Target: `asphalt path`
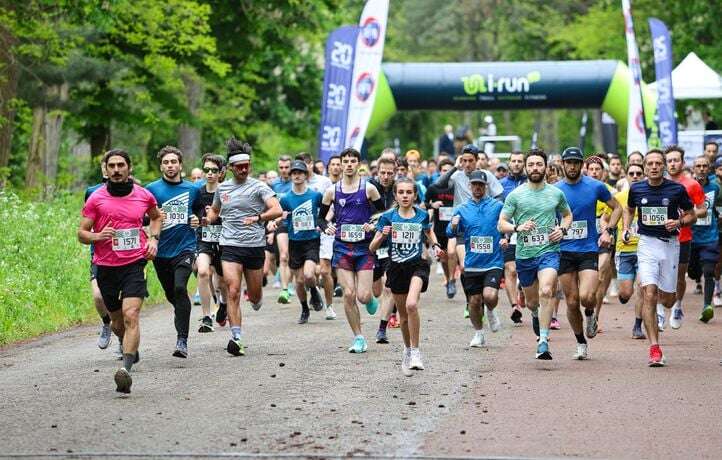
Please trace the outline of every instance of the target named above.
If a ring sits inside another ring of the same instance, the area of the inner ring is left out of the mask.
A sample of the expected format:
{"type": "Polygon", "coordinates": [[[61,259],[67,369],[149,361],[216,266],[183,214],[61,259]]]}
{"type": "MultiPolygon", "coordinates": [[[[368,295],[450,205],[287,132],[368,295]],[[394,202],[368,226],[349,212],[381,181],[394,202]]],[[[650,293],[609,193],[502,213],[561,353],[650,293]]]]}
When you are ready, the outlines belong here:
{"type": "MultiPolygon", "coordinates": [[[[362,312],[363,330],[369,341],[369,352],[359,355],[347,353],[352,337],[337,298],[338,320],[328,321],[313,311],[309,325],[295,325],[299,310],[295,296],[289,305],[276,304],[277,289],[266,288],[264,306],[258,313],[244,306],[246,357],[234,358],[224,351],[229,335],[227,326],[209,334],[190,333],[188,360],[171,357],[176,336],[169,306],[146,307],[141,318],[141,362],[133,367],[133,394],[116,394],[112,376],[119,365],[112,354],[116,341],[105,352],[96,348],[97,327],[81,327],[0,350],[0,456],[110,458],[135,457],[301,457],[330,458],[346,456],[528,458],[722,458],[722,310],[708,326],[696,320],[700,296],[688,295],[687,319],[681,330],[663,332],[662,343],[669,365],[664,368],[647,368],[647,343],[629,338],[634,317],[630,307],[606,305],[601,322],[604,332],[590,342],[591,361],[573,361],[574,341],[562,312],[562,331],[553,331],[551,342],[552,362],[534,360],[534,340],[526,311],[523,328],[511,326],[505,294],[501,304],[503,331],[488,334],[486,348],[468,349],[473,330],[462,316],[462,295],[447,301],[438,275],[433,274],[429,291],[421,297],[422,349],[426,370],[406,378],[399,372],[402,347],[399,329],[389,330],[391,345],[377,345],[372,339],[379,319],[362,312]]],[[[200,308],[194,307],[193,318],[200,318],[200,308]]]]}

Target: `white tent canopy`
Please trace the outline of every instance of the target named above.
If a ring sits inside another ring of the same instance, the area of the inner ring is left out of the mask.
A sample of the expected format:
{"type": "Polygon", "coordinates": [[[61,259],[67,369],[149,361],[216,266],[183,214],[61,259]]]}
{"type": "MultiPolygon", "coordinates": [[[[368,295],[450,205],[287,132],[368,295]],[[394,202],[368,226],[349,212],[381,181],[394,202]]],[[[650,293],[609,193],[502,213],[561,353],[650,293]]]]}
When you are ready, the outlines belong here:
{"type": "MultiPolygon", "coordinates": [[[[694,52],[690,52],[672,72],[672,79],[673,95],[675,100],[686,99],[705,99],[722,98],[722,79],[719,74],[702,61],[694,52]]],[[[647,86],[656,94],[656,82],[647,86]]]]}

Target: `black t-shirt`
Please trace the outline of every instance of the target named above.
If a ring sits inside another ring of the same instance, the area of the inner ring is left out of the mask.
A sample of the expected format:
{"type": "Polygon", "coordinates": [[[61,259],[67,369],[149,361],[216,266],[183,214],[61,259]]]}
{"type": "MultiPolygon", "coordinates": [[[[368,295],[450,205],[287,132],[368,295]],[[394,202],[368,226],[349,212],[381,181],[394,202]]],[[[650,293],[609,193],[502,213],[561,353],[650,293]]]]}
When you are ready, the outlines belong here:
{"type": "Polygon", "coordinates": [[[669,238],[678,236],[678,231],[668,232],[663,223],[668,219],[679,219],[680,210],[687,211],[693,209],[693,204],[684,186],[667,178],[663,178],[662,183],[657,186],[651,186],[647,180],[636,182],[631,185],[628,197],[628,208],[636,208],[638,219],[638,234],[661,238],[669,238]]]}
{"type": "Polygon", "coordinates": [[[450,220],[441,220],[440,217],[446,218],[449,217],[449,210],[445,208],[453,208],[454,192],[454,185],[444,188],[439,186],[438,184],[431,184],[427,189],[425,200],[426,202],[427,209],[432,210],[431,203],[438,201],[442,201],[442,208],[434,209],[433,223],[435,233],[444,232],[450,220]]]}

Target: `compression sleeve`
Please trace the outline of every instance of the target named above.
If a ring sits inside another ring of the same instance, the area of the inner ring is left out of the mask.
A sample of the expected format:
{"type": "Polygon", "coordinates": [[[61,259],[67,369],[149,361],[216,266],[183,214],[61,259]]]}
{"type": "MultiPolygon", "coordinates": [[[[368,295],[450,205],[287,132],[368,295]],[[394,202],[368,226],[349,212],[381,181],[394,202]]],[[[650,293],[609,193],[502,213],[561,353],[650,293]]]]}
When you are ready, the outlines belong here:
{"type": "Polygon", "coordinates": [[[385,204],[383,199],[381,198],[380,198],[372,202],[376,210],[380,212],[386,210],[385,204]]]}

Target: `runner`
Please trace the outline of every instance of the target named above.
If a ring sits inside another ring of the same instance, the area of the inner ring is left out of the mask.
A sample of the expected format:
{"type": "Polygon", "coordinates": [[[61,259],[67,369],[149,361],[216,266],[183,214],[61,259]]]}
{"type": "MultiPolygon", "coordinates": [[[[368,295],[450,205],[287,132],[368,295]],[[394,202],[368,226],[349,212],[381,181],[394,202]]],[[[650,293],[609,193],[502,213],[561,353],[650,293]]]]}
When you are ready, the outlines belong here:
{"type": "MultiPolygon", "coordinates": [[[[321,279],[325,297],[325,312],[327,320],[332,320],[336,318],[336,314],[333,307],[333,294],[334,284],[330,262],[333,252],[333,237],[321,232],[320,237],[320,252],[319,250],[320,263],[317,262],[316,270],[321,279]],[[323,260],[322,256],[327,256],[327,259],[323,260]]],[[[313,163],[313,159],[311,155],[307,153],[301,153],[296,156],[296,160],[300,160],[304,162],[308,170],[308,187],[322,195],[333,185],[330,179],[314,172],[312,167],[313,163]]]]}
{"type": "Polygon", "coordinates": [[[584,313],[587,323],[587,337],[595,337],[590,332],[596,333],[596,291],[599,280],[598,267],[599,249],[613,244],[612,237],[621,213],[621,208],[604,183],[582,174],[582,168],[584,159],[582,151],[575,147],[568,147],[561,153],[565,178],[555,184],[563,193],[574,217],[571,227],[560,243],[559,279],[567,305],[567,317],[577,341],[575,359],[582,360],[588,359],[588,345],[584,335],[584,327],[580,306],[584,307],[584,313]],[[613,211],[608,228],[599,235],[596,224],[597,201],[605,202],[613,211]]]}
{"type": "MultiPolygon", "coordinates": [[[[716,265],[715,274],[715,294],[713,298],[713,303],[715,307],[722,306],[722,298],[720,295],[720,277],[722,270],[722,261],[718,261],[716,265]]],[[[712,178],[722,191],[722,158],[718,158],[714,164],[714,177],[712,178]]],[[[721,192],[718,201],[715,205],[715,209],[718,217],[722,214],[722,194],[721,192]]],[[[719,246],[722,254],[722,225],[718,225],[719,234],[718,235],[719,246]]]]}
{"type": "Polygon", "coordinates": [[[245,277],[249,301],[254,310],[259,310],[262,305],[262,284],[264,260],[265,238],[264,223],[280,217],[283,213],[275,193],[266,184],[249,176],[251,168],[251,146],[232,138],[227,142],[228,158],[227,162],[233,174],[233,178],[222,183],[217,188],[213,204],[207,211],[207,222],[214,225],[219,217],[222,219],[220,240],[222,267],[228,290],[228,313],[231,332],[231,336],[226,349],[232,356],[243,356],[245,352],[242,340],[242,316],[240,307],[241,279],[245,277]]]}
{"type": "MultiPolygon", "coordinates": [[[[635,292],[635,284],[638,284],[638,263],[637,250],[639,237],[638,230],[637,214],[635,213],[630,224],[629,239],[626,243],[622,237],[617,239],[615,261],[619,282],[619,300],[623,305],[629,302],[635,292]]],[[[632,338],[637,339],[647,339],[642,329],[642,321],[643,295],[637,295],[635,302],[635,321],[632,331],[632,338]]],[[[626,177],[630,184],[644,180],[644,168],[638,164],[631,164],[627,166],[626,177]]],[[[625,209],[628,203],[629,187],[614,195],[618,202],[625,209]]],[[[619,235],[623,234],[623,223],[620,219],[617,226],[619,235]]]]}
{"type": "Polygon", "coordinates": [[[205,179],[205,175],[201,168],[193,168],[190,175],[190,181],[194,183],[200,183],[204,181],[205,179]]]}
{"type": "Polygon", "coordinates": [[[162,174],[162,178],[147,185],[146,189],[152,194],[160,205],[164,218],[157,254],[153,262],[157,276],[164,291],[166,298],[174,307],[177,339],[173,357],[188,358],[188,339],[191,309],[191,304],[187,290],[188,281],[192,272],[196,249],[196,229],[200,224],[199,216],[203,210],[199,189],[190,182],[181,179],[183,160],[181,151],[175,147],[165,146],[157,154],[162,174]]]}
{"type": "MultiPolygon", "coordinates": [[[[444,188],[437,183],[432,183],[428,188],[426,196],[426,208],[432,213],[433,227],[437,240],[449,253],[455,255],[448,258],[446,262],[442,262],[442,267],[446,282],[446,294],[448,299],[453,299],[456,294],[456,279],[455,275],[456,267],[456,261],[455,252],[456,242],[453,240],[453,247],[450,243],[451,238],[447,237],[446,229],[453,214],[453,206],[454,192],[453,185],[444,188]]],[[[453,167],[453,163],[447,159],[439,162],[439,169],[442,174],[446,173],[453,167]]]]}
{"type": "MultiPolygon", "coordinates": [[[[461,279],[466,296],[469,300],[470,320],[475,330],[475,334],[470,343],[470,347],[482,347],[485,342],[483,327],[484,304],[492,314],[498,302],[498,292],[503,272],[503,256],[500,244],[502,237],[497,228],[499,218],[503,205],[498,201],[486,196],[486,188],[489,172],[485,171],[473,171],[470,177],[470,184],[472,191],[472,199],[455,210],[447,229],[448,235],[455,235],[457,232],[464,235],[465,254],[464,269],[461,279]]],[[[490,314],[489,321],[491,332],[497,332],[501,327],[501,323],[497,315],[490,314]]]]}
{"type": "Polygon", "coordinates": [[[77,237],[82,244],[94,244],[93,262],[97,267],[97,283],[111,318],[111,328],[122,344],[123,356],[123,366],[115,372],[116,392],[131,393],[132,379],[129,372],[139,358],[138,348],[140,337],[139,315],[144,297],[148,295],[144,269],[147,259],[151,260],[156,256],[162,219],[154,197],[147,191],[129,179],[132,168],[131,159],[125,151],[115,149],[107,152],[103,158],[109,178],[107,184],[94,192],[84,205],[77,237]],[[146,214],[150,217],[150,238],[143,230],[143,219],[146,214]],[[94,228],[102,230],[93,233],[94,228]]]}
{"type": "Polygon", "coordinates": [[[393,186],[398,207],[385,212],[379,219],[376,229],[376,233],[369,247],[372,252],[378,250],[385,239],[390,238],[389,251],[390,259],[386,284],[391,290],[400,315],[400,324],[405,347],[403,352],[401,368],[404,375],[411,376],[413,370],[425,370],[419,349],[420,327],[420,318],[418,307],[420,294],[427,290],[429,278],[430,266],[424,255],[424,245],[426,240],[430,241],[438,257],[443,257],[444,253],[432,232],[428,213],[415,205],[418,195],[416,182],[411,179],[400,179],[393,186]]]}
{"type": "MultiPolygon", "coordinates": [[[[705,203],[705,195],[701,185],[695,180],[684,174],[684,151],[681,147],[672,145],[665,149],[666,166],[669,179],[684,186],[690,199],[694,206],[697,219],[706,218],[707,210],[705,203]]],[[[680,329],[684,318],[682,303],[686,290],[686,276],[689,264],[692,241],[692,233],[691,226],[680,228],[679,235],[679,265],[677,275],[676,300],[669,318],[669,324],[672,329],[680,329]]],[[[661,330],[664,326],[664,320],[667,315],[663,307],[660,303],[657,307],[658,320],[661,330]]]]}
{"type": "Polygon", "coordinates": [[[327,170],[328,172],[328,178],[331,180],[332,184],[335,184],[342,179],[342,175],[341,158],[337,154],[329,158],[327,170]]]}
{"type": "Polygon", "coordinates": [[[715,278],[715,265],[720,259],[718,232],[718,218],[714,205],[719,201],[720,189],[717,184],[709,180],[709,163],[705,155],[695,158],[694,169],[696,179],[703,188],[705,196],[705,204],[708,214],[702,218],[698,218],[692,229],[693,236],[689,268],[689,276],[694,279],[698,279],[704,274],[703,304],[700,321],[707,323],[714,317],[714,308],[712,302],[715,278]]]}
{"type": "MultiPolygon", "coordinates": [[[[90,282],[94,305],[97,312],[101,320],[101,328],[97,344],[100,349],[105,349],[109,346],[112,337],[112,333],[110,325],[111,321],[109,313],[103,300],[102,295],[98,287],[97,278],[97,266],[93,263],[94,247],[90,243],[90,282]]],[[[85,192],[84,198],[84,202],[87,202],[92,193],[106,185],[108,179],[105,162],[101,161],[101,166],[102,182],[98,184],[88,187],[85,192]]],[[[122,348],[119,344],[119,356],[122,360],[122,348]]]]}
{"type": "MultiPolygon", "coordinates": [[[[321,269],[322,273],[329,273],[332,277],[334,281],[334,297],[343,297],[343,291],[337,280],[336,273],[332,266],[331,262],[333,257],[333,242],[335,239],[332,235],[328,235],[322,231],[322,239],[320,256],[321,262],[321,269]],[[331,237],[330,244],[327,237],[331,237]]],[[[334,155],[329,158],[328,167],[328,177],[334,185],[342,179],[342,169],[340,156],[334,155]]],[[[332,317],[327,317],[327,319],[336,319],[335,311],[332,317]]]]}
{"type": "Polygon", "coordinates": [[[640,282],[644,294],[643,321],[650,344],[648,365],[654,367],[663,366],[666,362],[657,338],[659,333],[655,318],[655,312],[658,299],[667,307],[674,305],[680,244],[677,238],[680,228],[694,224],[697,216],[692,211],[693,205],[684,187],[664,177],[665,155],[661,150],[651,149],[645,157],[645,169],[648,176],[647,180],[634,183],[630,188],[627,206],[624,213],[623,236],[625,243],[630,242],[630,229],[635,211],[639,217],[638,223],[639,239],[637,252],[640,282]]]}
{"type": "MultiPolygon", "coordinates": [[[[279,265],[281,288],[277,302],[283,304],[288,304],[290,293],[288,287],[292,277],[292,274],[288,264],[289,260],[289,245],[288,230],[285,219],[280,219],[268,224],[269,230],[275,233],[275,241],[278,249],[279,257],[279,265]]],[[[290,170],[291,158],[287,155],[281,155],[277,161],[278,173],[278,177],[271,184],[271,188],[276,194],[279,200],[292,189],[292,183],[290,177],[290,170]]]]}
{"type": "Polygon", "coordinates": [[[353,353],[364,353],[367,349],[367,343],[361,332],[360,316],[356,300],[365,304],[369,314],[375,314],[379,304],[372,295],[373,273],[375,258],[369,251],[370,233],[373,227],[369,222],[373,212],[383,210],[383,202],[376,188],[358,175],[360,153],[352,148],[347,148],[340,153],[344,177],[324,194],[320,215],[327,234],[335,236],[332,266],[337,270],[337,275],[343,290],[344,307],[347,319],[354,335],[353,345],[348,350],[353,353]],[[333,204],[335,224],[324,225],[330,205],[333,204]]]}
{"type": "Polygon", "coordinates": [[[507,197],[499,219],[498,230],[503,233],[519,232],[516,250],[516,260],[518,276],[526,298],[527,305],[532,313],[534,333],[539,337],[536,353],[536,359],[548,360],[552,359],[548,344],[550,323],[553,312],[550,303],[556,284],[560,257],[559,243],[572,225],[572,214],[563,193],[557,187],[545,183],[545,175],[547,164],[547,154],[539,149],[530,149],[525,156],[525,160],[528,182],[515,189],[507,197]],[[562,224],[556,223],[556,213],[562,214],[562,224]],[[541,319],[538,315],[541,307],[541,319]]]}
{"type": "Polygon", "coordinates": [[[285,225],[288,229],[289,245],[289,268],[295,272],[296,278],[296,292],[302,308],[298,324],[304,324],[308,322],[310,314],[306,293],[307,288],[310,293],[310,302],[315,311],[321,311],[324,307],[320,294],[316,286],[316,267],[319,261],[320,234],[317,228],[317,217],[322,197],[321,193],[310,188],[307,182],[309,174],[308,164],[298,159],[291,163],[290,169],[293,186],[290,192],[286,193],[280,200],[281,207],[287,214],[285,225]]]}
{"type": "MultiPolygon", "coordinates": [[[[200,189],[200,198],[202,206],[201,219],[202,226],[197,233],[197,253],[196,264],[198,272],[198,288],[201,299],[201,304],[203,316],[199,332],[204,333],[213,332],[213,321],[211,317],[210,299],[213,293],[213,286],[218,286],[225,296],[226,291],[221,264],[219,241],[221,229],[221,225],[219,221],[209,226],[206,218],[206,209],[212,205],[214,196],[225,165],[224,158],[211,154],[205,154],[202,158],[203,169],[206,181],[200,189]],[[218,275],[217,284],[214,279],[214,275],[218,275]]],[[[225,325],[227,314],[227,306],[224,302],[219,300],[216,315],[216,321],[221,325],[225,325]]]]}
{"type": "MultiPolygon", "coordinates": [[[[514,324],[522,324],[522,313],[520,303],[522,294],[518,287],[518,278],[516,268],[515,256],[517,237],[516,233],[503,236],[501,243],[503,249],[505,290],[512,308],[511,319],[514,324]]],[[[510,154],[508,163],[509,167],[509,175],[500,181],[504,190],[501,198],[505,200],[509,193],[527,181],[527,177],[524,173],[524,153],[519,151],[515,151],[510,154]]]]}

